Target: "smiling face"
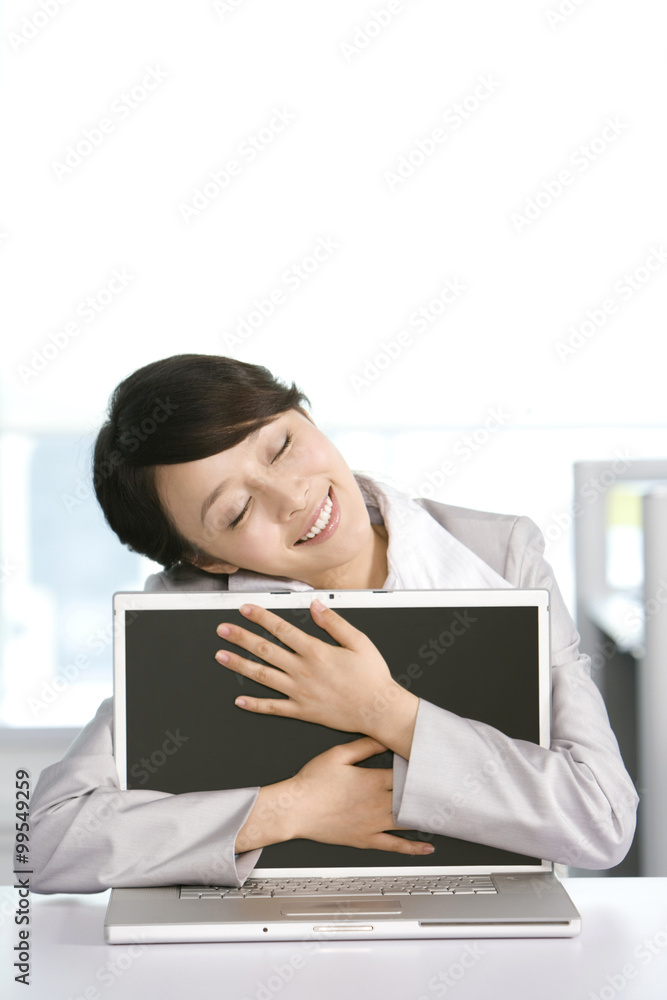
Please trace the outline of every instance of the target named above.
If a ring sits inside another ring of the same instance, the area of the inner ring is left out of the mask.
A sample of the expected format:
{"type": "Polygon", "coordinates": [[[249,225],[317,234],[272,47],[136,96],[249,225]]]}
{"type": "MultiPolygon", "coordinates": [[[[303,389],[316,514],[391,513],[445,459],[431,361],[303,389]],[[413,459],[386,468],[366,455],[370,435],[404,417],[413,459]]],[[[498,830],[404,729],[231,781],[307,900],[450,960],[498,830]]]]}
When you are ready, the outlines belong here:
{"type": "Polygon", "coordinates": [[[156,468],[156,486],[162,506],[181,535],[207,555],[198,564],[209,572],[229,573],[241,568],[261,574],[300,580],[318,589],[344,589],[382,586],[386,575],[386,532],[371,526],[364,501],[354,476],[337,449],[303,412],[293,409],[279,414],[275,419],[227,451],[196,461],[156,468]]]}

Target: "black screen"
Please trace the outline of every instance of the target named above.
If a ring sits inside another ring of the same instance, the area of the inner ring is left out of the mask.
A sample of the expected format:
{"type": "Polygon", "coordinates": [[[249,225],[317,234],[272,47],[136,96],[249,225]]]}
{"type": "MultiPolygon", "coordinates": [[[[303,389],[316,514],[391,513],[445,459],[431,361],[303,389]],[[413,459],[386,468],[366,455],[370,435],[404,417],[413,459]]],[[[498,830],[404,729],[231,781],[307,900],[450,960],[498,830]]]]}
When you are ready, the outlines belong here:
{"type": "MultiPolygon", "coordinates": [[[[126,610],[127,788],[159,790],[174,793],[265,785],[293,776],[304,763],[331,746],[357,738],[360,734],[343,733],[299,720],[253,714],[233,705],[241,693],[276,698],[280,695],[221,666],[213,657],[218,649],[240,650],[218,637],[216,627],[225,620],[276,640],[235,610],[126,610]]],[[[338,613],[367,635],[383,654],[394,678],[418,696],[462,716],[482,721],[517,739],[539,743],[537,609],[530,607],[338,609],[338,613]]],[[[260,867],[354,867],[440,865],[514,865],[539,863],[539,859],[453,838],[407,830],[396,834],[433,843],[435,854],[417,857],[299,840],[264,847],[260,867]]],[[[308,609],[271,609],[298,627],[334,645],[334,640],[314,624],[308,609]]],[[[391,767],[392,755],[388,751],[358,766],[391,767]]],[[[241,649],[243,657],[257,659],[241,649]]]]}

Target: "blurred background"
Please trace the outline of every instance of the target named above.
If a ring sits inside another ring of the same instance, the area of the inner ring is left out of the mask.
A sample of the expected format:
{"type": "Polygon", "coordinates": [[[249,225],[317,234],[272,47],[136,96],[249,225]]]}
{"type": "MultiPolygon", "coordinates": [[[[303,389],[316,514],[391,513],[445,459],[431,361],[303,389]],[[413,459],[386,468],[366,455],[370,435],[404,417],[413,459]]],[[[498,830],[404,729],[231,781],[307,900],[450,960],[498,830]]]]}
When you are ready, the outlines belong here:
{"type": "MultiPolygon", "coordinates": [[[[663,352],[667,258],[663,95],[667,81],[661,11],[656,2],[492,0],[378,0],[374,3],[241,0],[210,2],[7,0],[0,11],[0,191],[0,265],[3,338],[0,423],[0,802],[10,804],[15,767],[27,767],[35,784],[41,767],[56,760],[112,688],[111,594],[140,588],[154,565],[122,548],[97,509],[90,477],[90,451],[111,392],[122,378],[149,361],[183,352],[221,353],[263,365],[308,393],[314,418],[356,469],[380,474],[414,494],[453,504],[531,516],[545,534],[546,551],[593,663],[629,767],[647,802],[666,819],[664,774],[652,774],[660,723],[641,705],[667,709],[651,628],[665,631],[664,495],[667,461],[663,352]],[[657,556],[647,578],[646,549],[657,556]]],[[[667,874],[667,859],[638,843],[620,874],[667,874]]]]}

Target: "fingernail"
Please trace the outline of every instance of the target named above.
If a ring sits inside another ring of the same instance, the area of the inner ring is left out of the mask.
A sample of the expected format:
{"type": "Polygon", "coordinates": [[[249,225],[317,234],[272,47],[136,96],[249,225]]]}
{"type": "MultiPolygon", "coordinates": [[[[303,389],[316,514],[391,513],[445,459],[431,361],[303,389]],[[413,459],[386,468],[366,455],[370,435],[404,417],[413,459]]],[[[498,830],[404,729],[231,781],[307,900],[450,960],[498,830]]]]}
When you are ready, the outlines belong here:
{"type": "Polygon", "coordinates": [[[251,606],[246,604],[240,607],[240,613],[244,614],[245,615],[250,615],[252,611],[252,607],[251,606]]]}
{"type": "Polygon", "coordinates": [[[241,697],[238,697],[235,701],[235,705],[242,708],[246,707],[247,703],[245,698],[241,697]]]}
{"type": "Polygon", "coordinates": [[[434,853],[435,849],[434,845],[426,844],[422,846],[422,853],[425,854],[430,854],[434,853]]]}
{"type": "Polygon", "coordinates": [[[313,601],[313,606],[316,611],[320,612],[326,609],[326,607],[319,598],[318,598],[313,601]]]}
{"type": "Polygon", "coordinates": [[[224,651],[218,651],[215,655],[216,659],[221,663],[229,663],[229,654],[224,651]]]}
{"type": "Polygon", "coordinates": [[[217,634],[222,637],[227,637],[231,634],[231,630],[229,626],[225,624],[220,624],[217,629],[217,634]]]}

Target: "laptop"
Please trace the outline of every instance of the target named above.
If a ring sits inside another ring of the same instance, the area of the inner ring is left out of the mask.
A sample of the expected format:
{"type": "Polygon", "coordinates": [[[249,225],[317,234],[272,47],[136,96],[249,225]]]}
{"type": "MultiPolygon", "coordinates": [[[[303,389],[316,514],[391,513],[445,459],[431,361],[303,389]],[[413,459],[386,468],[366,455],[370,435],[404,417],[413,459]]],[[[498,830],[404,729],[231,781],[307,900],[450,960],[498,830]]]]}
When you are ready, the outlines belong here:
{"type": "MultiPolygon", "coordinates": [[[[114,738],[116,763],[122,789],[147,788],[173,793],[266,785],[291,776],[312,758],[332,746],[360,737],[299,720],[249,713],[233,705],[239,693],[275,698],[281,695],[219,665],[213,656],[221,648],[239,650],[217,636],[216,627],[226,620],[277,641],[237,611],[246,602],[260,604],[304,630],[334,645],[334,640],[315,625],[308,609],[316,596],[366,634],[381,651],[395,680],[429,702],[493,726],[514,738],[550,746],[549,593],[545,590],[497,590],[226,593],[121,593],[114,596],[114,738]]],[[[104,923],[107,943],[402,938],[510,937],[569,937],[580,932],[580,917],[548,860],[424,831],[393,831],[395,835],[427,840],[435,846],[434,854],[418,856],[299,840],[269,845],[242,887],[218,886],[210,872],[203,872],[201,884],[113,889],[104,923]]],[[[387,751],[357,765],[391,767],[393,756],[387,751]]]]}

